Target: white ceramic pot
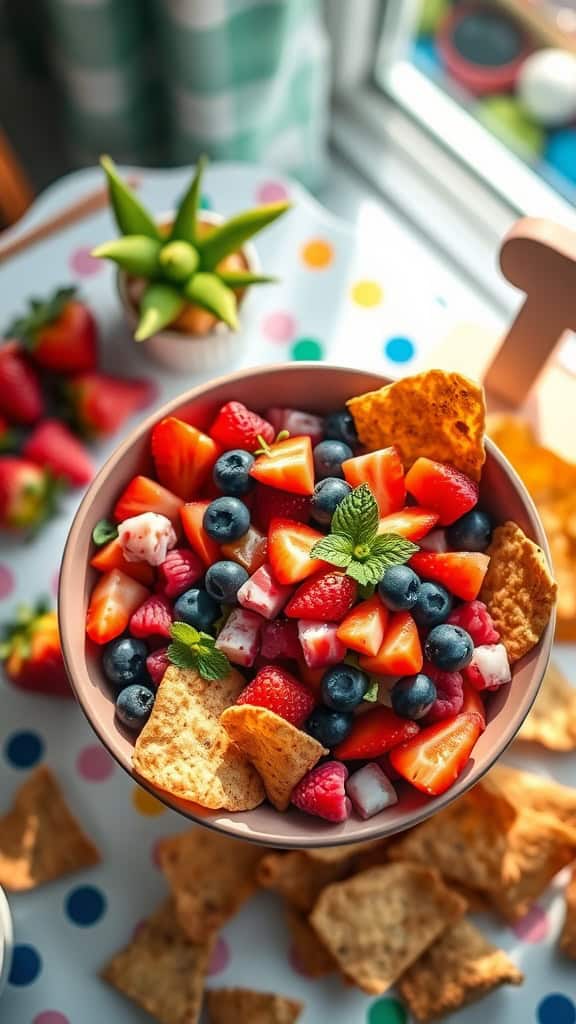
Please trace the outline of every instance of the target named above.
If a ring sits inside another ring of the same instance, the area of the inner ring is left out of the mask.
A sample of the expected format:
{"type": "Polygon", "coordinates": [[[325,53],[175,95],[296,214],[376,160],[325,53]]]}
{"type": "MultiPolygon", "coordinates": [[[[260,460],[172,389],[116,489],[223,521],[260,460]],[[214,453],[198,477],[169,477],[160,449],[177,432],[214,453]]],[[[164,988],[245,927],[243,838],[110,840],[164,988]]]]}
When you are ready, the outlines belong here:
{"type": "Polygon", "coordinates": [[[10,970],[12,956],[13,942],[13,934],[12,921],[9,906],[5,894],[0,887],[0,997],[6,984],[10,970]]]}
{"type": "MultiPolygon", "coordinates": [[[[139,343],[148,356],[161,366],[176,373],[221,369],[236,360],[239,349],[245,342],[245,333],[242,328],[242,321],[246,315],[246,309],[252,289],[248,288],[241,301],[240,329],[236,332],[229,329],[225,324],[220,322],[208,333],[201,335],[187,334],[181,331],[168,329],[159,332],[151,338],[139,343]]],[[[138,320],[136,307],[130,294],[127,274],[119,270],[117,277],[117,286],[124,313],[131,329],[135,330],[138,320]]],[[[260,272],[260,265],[256,251],[249,242],[241,248],[249,271],[256,273],[260,272]]],[[[210,211],[202,211],[202,221],[217,224],[225,218],[210,211]]],[[[160,218],[160,222],[171,220],[173,215],[168,214],[160,218]]]]}

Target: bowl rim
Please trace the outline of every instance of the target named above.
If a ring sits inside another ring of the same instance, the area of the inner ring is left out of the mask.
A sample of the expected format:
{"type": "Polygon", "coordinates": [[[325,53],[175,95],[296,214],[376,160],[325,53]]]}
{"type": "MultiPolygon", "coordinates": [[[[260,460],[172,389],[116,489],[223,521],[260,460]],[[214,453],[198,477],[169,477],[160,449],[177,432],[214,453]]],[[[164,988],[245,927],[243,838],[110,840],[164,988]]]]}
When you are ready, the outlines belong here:
{"type": "Polygon", "coordinates": [[[4,890],[0,887],[0,997],[6,984],[10,970],[12,957],[13,943],[13,927],[11,914],[9,904],[4,890]]]}
{"type": "MultiPolygon", "coordinates": [[[[135,772],[130,761],[125,761],[120,753],[110,747],[99,725],[90,712],[91,702],[77,685],[71,666],[76,660],[71,639],[65,628],[61,630],[61,643],[64,662],[73,693],[91,727],[104,747],[135,783],[168,807],[195,823],[222,833],[267,847],[289,849],[304,849],[318,847],[334,847],[362,841],[369,841],[396,834],[420,824],[467,792],[484,777],[512,743],[536,699],[551,655],[556,619],[556,603],[538,646],[537,656],[532,669],[531,699],[524,713],[518,708],[512,713],[508,724],[486,765],[479,773],[457,785],[458,781],[444,793],[411,812],[405,826],[388,833],[386,827],[370,826],[370,820],[358,824],[366,830],[366,836],[315,834],[293,837],[281,836],[281,842],[271,834],[255,829],[249,832],[234,826],[234,815],[222,812],[228,816],[221,822],[184,808],[168,793],[154,786],[135,772]]],[[[58,593],[58,619],[65,623],[68,596],[77,575],[71,553],[84,526],[85,514],[102,481],[121,461],[136,440],[147,434],[159,419],[171,415],[182,406],[192,403],[220,385],[230,385],[248,378],[297,369],[315,372],[327,371],[341,375],[358,372],[377,378],[381,376],[382,386],[391,381],[383,375],[361,368],[314,361],[303,361],[296,363],[276,363],[246,368],[205,381],[167,401],[138,423],[107,459],[94,478],[76,511],[65,544],[60,571],[58,593]]],[[[534,503],[523,482],[512,466],[490,438],[485,437],[486,450],[498,464],[518,494],[535,529],[535,540],[544,552],[548,565],[552,566],[550,550],[544,528],[534,503]]]]}

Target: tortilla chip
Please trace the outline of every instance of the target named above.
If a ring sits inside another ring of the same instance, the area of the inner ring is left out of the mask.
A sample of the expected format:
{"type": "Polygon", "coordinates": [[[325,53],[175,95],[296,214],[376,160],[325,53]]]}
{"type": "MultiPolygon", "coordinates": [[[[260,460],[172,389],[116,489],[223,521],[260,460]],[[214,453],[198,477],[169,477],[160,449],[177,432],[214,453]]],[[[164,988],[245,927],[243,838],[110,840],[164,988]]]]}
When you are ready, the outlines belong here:
{"type": "Polygon", "coordinates": [[[15,795],[12,808],[0,821],[0,885],[10,892],[30,890],[67,874],[91,867],[99,863],[101,859],[99,852],[73,815],[65,801],[57,780],[46,765],[41,765],[28,778],[15,795]]]}
{"type": "Polygon", "coordinates": [[[399,380],[376,391],[350,399],[347,404],[353,416],[360,441],[371,451],[392,445],[398,448],[406,470],[421,456],[451,464],[474,480],[479,481],[485,458],[484,442],[485,404],[483,389],[476,383],[461,375],[440,370],[432,370],[399,380]]]}
{"type": "Polygon", "coordinates": [[[576,870],[574,870],[565,893],[566,908],[563,926],[559,941],[559,948],[565,955],[572,959],[576,960],[576,870]]]}
{"type": "Polygon", "coordinates": [[[326,976],[335,972],[337,968],[334,959],[309,923],[306,916],[288,903],[285,907],[286,922],[292,941],[292,951],[303,973],[310,978],[318,978],[326,976]]]}
{"type": "Polygon", "coordinates": [[[161,840],[159,844],[159,863],[170,887],[181,927],[190,940],[201,941],[207,934],[217,930],[238,911],[241,905],[256,889],[255,869],[263,853],[257,846],[199,827],[183,833],[161,840]]]}
{"type": "Polygon", "coordinates": [[[191,943],[180,929],[173,903],[168,901],[140,926],[132,941],[107,964],[101,973],[102,978],[130,1000],[153,1016],[159,1024],[197,1024],[201,1013],[205,976],[211,957],[214,938],[210,935],[204,942],[191,943]]]}
{"type": "Polygon", "coordinates": [[[193,671],[170,666],[159,685],[151,716],[137,739],[133,753],[133,765],[136,772],[155,786],[176,796],[208,808],[235,811],[253,809],[264,800],[264,791],[260,778],[246,758],[232,742],[219,720],[222,712],[233,703],[245,684],[243,677],[233,669],[224,680],[206,681],[193,671]]]}
{"type": "Polygon", "coordinates": [[[557,592],[557,585],[552,576],[543,552],[514,522],[508,522],[494,530],[491,543],[487,550],[490,561],[479,598],[485,602],[506,649],[511,663],[517,661],[532,649],[539,641],[551,616],[557,592]]]}
{"type": "Polygon", "coordinates": [[[571,685],[561,671],[554,663],[550,663],[537,698],[527,718],[524,722],[517,736],[517,740],[534,741],[551,750],[560,751],[576,751],[576,688],[571,685]]]}
{"type": "Polygon", "coordinates": [[[486,893],[480,891],[460,882],[456,882],[452,879],[446,879],[446,884],[466,901],[468,913],[490,913],[493,909],[492,905],[486,893]]]}
{"type": "Polygon", "coordinates": [[[490,772],[488,778],[506,794],[506,798],[518,809],[530,810],[553,817],[569,827],[576,829],[576,789],[562,785],[554,780],[537,774],[520,770],[505,764],[499,763],[490,772]]]}
{"type": "Polygon", "coordinates": [[[437,872],[416,864],[398,863],[370,869],[347,880],[328,886],[322,893],[310,917],[312,925],[346,977],[368,994],[384,993],[443,931],[463,914],[466,903],[444,886],[437,872]]]}
{"type": "Polygon", "coordinates": [[[310,736],[267,709],[246,704],[229,707],[221,716],[220,721],[230,737],[254,766],[262,780],[269,800],[280,812],[287,809],[293,789],[300,780],[328,751],[310,736]]]}
{"type": "Polygon", "coordinates": [[[522,973],[503,951],[493,946],[470,921],[463,919],[448,928],[408,970],[400,979],[398,986],[400,994],[417,1021],[425,1023],[441,1018],[480,999],[503,984],[521,985],[524,979],[522,973]]]}
{"type": "Polygon", "coordinates": [[[325,886],[343,878],[348,874],[352,856],[333,862],[324,862],[310,858],[305,851],[294,851],[287,853],[267,853],[260,862],[257,874],[258,883],[263,887],[275,891],[294,907],[305,913],[309,913],[325,886]]]}
{"type": "Polygon", "coordinates": [[[210,990],[205,993],[209,1024],[295,1024],[304,1008],[304,1004],[296,1000],[276,994],[256,992],[248,989],[230,988],[231,989],[210,990]]]}

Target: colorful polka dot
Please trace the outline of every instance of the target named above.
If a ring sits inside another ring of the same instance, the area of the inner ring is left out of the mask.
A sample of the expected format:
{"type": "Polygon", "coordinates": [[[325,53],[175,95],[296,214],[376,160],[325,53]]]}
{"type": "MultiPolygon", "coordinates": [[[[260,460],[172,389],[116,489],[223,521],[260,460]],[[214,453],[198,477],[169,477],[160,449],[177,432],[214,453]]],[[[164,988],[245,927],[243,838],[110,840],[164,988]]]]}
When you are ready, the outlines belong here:
{"type": "Polygon", "coordinates": [[[207,976],[213,976],[223,972],[228,966],[230,962],[231,956],[229,945],[224,937],[220,936],[217,940],[207,972],[207,976]]]}
{"type": "Polygon", "coordinates": [[[93,257],[89,248],[83,247],[77,249],[71,254],[69,262],[70,268],[72,272],[81,277],[86,277],[91,276],[99,272],[103,269],[103,260],[93,257]]]}
{"type": "Polygon", "coordinates": [[[551,993],[544,998],[540,1003],[537,1009],[537,1018],[538,1024],[575,1024],[576,1020],[576,1006],[571,998],[565,995],[558,993],[551,993]]]}
{"type": "Polygon", "coordinates": [[[87,746],[81,750],[77,758],[76,767],[79,774],[85,781],[98,783],[106,781],[111,777],[115,769],[115,762],[109,753],[101,746],[97,744],[93,744],[87,746]]]}
{"type": "Polygon", "coordinates": [[[386,341],[384,347],[384,352],[387,358],[392,361],[398,363],[404,363],[409,361],[413,358],[415,351],[415,344],[408,338],[400,336],[395,336],[386,341]]]}
{"type": "Polygon", "coordinates": [[[368,1013],[367,1024],[406,1024],[407,1018],[406,1010],[398,1000],[391,998],[385,998],[375,1003],[369,1008],[368,1013]]]}
{"type": "Polygon", "coordinates": [[[549,928],[549,922],[548,917],[544,909],[536,904],[529,911],[524,917],[515,923],[513,930],[517,938],[525,942],[536,944],[545,940],[548,934],[549,928]]]}
{"type": "Polygon", "coordinates": [[[138,786],[135,786],[132,792],[132,801],[135,808],[138,813],[145,817],[155,817],[159,816],[165,812],[166,807],[150,793],[138,786]]]}
{"type": "Polygon", "coordinates": [[[42,969],[42,961],[38,952],[33,946],[26,944],[19,944],[14,947],[9,978],[9,983],[14,986],[23,987],[32,984],[40,974],[42,969]]]}
{"type": "Polygon", "coordinates": [[[381,286],[376,281],[370,280],[362,280],[355,283],[351,290],[351,296],[353,301],[358,305],[367,308],[371,308],[377,306],[382,302],[383,296],[383,291],[381,286]]]}
{"type": "Polygon", "coordinates": [[[32,1022],[32,1024],[70,1024],[69,1018],[58,1011],[50,1010],[46,1010],[37,1015],[32,1022]]]}
{"type": "Polygon", "coordinates": [[[301,338],[296,341],[292,347],[291,352],[291,358],[296,361],[321,360],[324,356],[324,349],[321,342],[312,338],[301,338]]]}
{"type": "Polygon", "coordinates": [[[265,204],[283,201],[287,199],[289,194],[287,188],[283,183],[276,181],[266,181],[257,189],[256,198],[258,203],[265,204]]]}
{"type": "Polygon", "coordinates": [[[80,886],[68,893],[65,902],[65,911],[67,916],[72,923],[80,927],[88,927],[97,923],[103,916],[106,910],[106,899],[101,890],[93,886],[80,886]]]}
{"type": "Polygon", "coordinates": [[[269,314],[263,319],[262,326],[262,333],[270,341],[282,343],[290,341],[295,335],[297,327],[295,319],[288,311],[276,311],[269,314]]]}
{"type": "Polygon", "coordinates": [[[0,564],[0,599],[6,599],[12,592],[15,585],[15,579],[12,571],[7,565],[0,564]]]}
{"type": "Polygon", "coordinates": [[[332,245],[324,239],[312,239],[302,247],[301,256],[304,263],[308,268],[316,270],[328,267],[332,262],[334,257],[334,253],[332,245]]]}
{"type": "Polygon", "coordinates": [[[13,767],[22,769],[29,768],[36,764],[42,757],[44,752],[44,741],[37,733],[29,731],[23,731],[12,734],[8,739],[5,748],[5,754],[8,761],[13,767]]]}

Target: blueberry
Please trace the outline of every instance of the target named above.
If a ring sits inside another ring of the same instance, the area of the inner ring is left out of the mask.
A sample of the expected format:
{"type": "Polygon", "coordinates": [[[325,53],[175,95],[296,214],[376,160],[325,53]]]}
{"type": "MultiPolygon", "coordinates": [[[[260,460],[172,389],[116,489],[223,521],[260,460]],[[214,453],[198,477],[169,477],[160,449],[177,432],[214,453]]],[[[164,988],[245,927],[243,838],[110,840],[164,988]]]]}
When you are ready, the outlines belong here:
{"type": "Polygon", "coordinates": [[[333,440],[325,440],[316,445],[314,449],[314,465],[316,477],[320,479],[331,477],[343,478],[342,462],[353,457],[353,452],[350,446],[341,441],[333,440]]]}
{"type": "Polygon", "coordinates": [[[236,449],[224,453],[217,459],[213,471],[213,480],[216,486],[226,495],[241,496],[249,492],[255,486],[255,480],[249,475],[249,471],[255,460],[251,453],[241,449],[236,449]]]}
{"type": "Polygon", "coordinates": [[[447,624],[437,626],[430,631],[424,645],[424,653],[427,660],[443,671],[458,671],[469,664],[473,656],[474,646],[472,639],[469,633],[461,627],[447,624]]]}
{"type": "Polygon", "coordinates": [[[350,412],[346,409],[341,409],[326,416],[324,420],[324,437],[329,440],[336,440],[341,441],[352,447],[358,443],[358,438],[353,418],[350,412]]]}
{"type": "Polygon", "coordinates": [[[117,688],[121,689],[131,684],[150,682],[146,666],[146,660],[148,653],[147,647],[143,640],[127,637],[122,637],[111,642],[104,648],[102,660],[102,667],[107,680],[117,688]]]}
{"type": "Polygon", "coordinates": [[[241,586],[249,579],[249,574],[245,568],[232,560],[223,560],[212,564],[207,571],[205,577],[205,587],[208,594],[218,602],[232,604],[236,602],[236,595],[241,586]]]}
{"type": "Polygon", "coordinates": [[[491,541],[492,527],[492,522],[487,514],[478,509],[473,509],[451,525],[446,532],[448,543],[452,549],[477,552],[484,552],[491,541]]]}
{"type": "Polygon", "coordinates": [[[116,700],[116,715],[119,721],[130,731],[139,732],[147,721],[152,710],[155,697],[153,691],[144,686],[135,684],[122,689],[116,700]]]}
{"type": "Polygon", "coordinates": [[[433,627],[446,620],[453,607],[453,599],[447,590],[439,584],[431,582],[423,582],[420,586],[416,603],[412,610],[413,617],[418,626],[425,627],[433,627]]]}
{"type": "Polygon", "coordinates": [[[417,602],[421,582],[416,573],[408,565],[394,565],[386,569],[384,575],[378,585],[378,593],[384,605],[393,611],[411,610],[417,602]]]}
{"type": "Polygon", "coordinates": [[[182,621],[202,631],[209,631],[221,613],[220,604],[206,590],[199,588],[192,588],[178,597],[174,605],[174,621],[182,621]]]}
{"type": "Polygon", "coordinates": [[[323,746],[329,748],[336,746],[348,736],[355,717],[350,713],[335,710],[320,705],[310,715],[305,725],[305,730],[323,746]]]}
{"type": "Polygon", "coordinates": [[[219,543],[226,543],[238,539],[246,533],[250,525],[250,512],[244,503],[237,498],[227,496],[213,500],[206,509],[203,519],[203,526],[210,538],[219,543]]]}
{"type": "Polygon", "coordinates": [[[403,677],[396,682],[391,691],[392,708],[396,714],[402,717],[416,720],[426,715],[436,700],[437,692],[433,681],[426,674],[420,673],[415,675],[403,677]]]}
{"type": "Polygon", "coordinates": [[[337,711],[351,711],[359,705],[367,691],[370,684],[368,676],[359,669],[352,665],[341,663],[330,668],[324,673],[321,684],[322,696],[325,705],[337,711]]]}
{"type": "Polygon", "coordinates": [[[352,488],[345,480],[334,477],[327,477],[316,484],[311,500],[312,517],[320,524],[329,525],[336,508],[345,497],[351,492],[352,488]]]}

